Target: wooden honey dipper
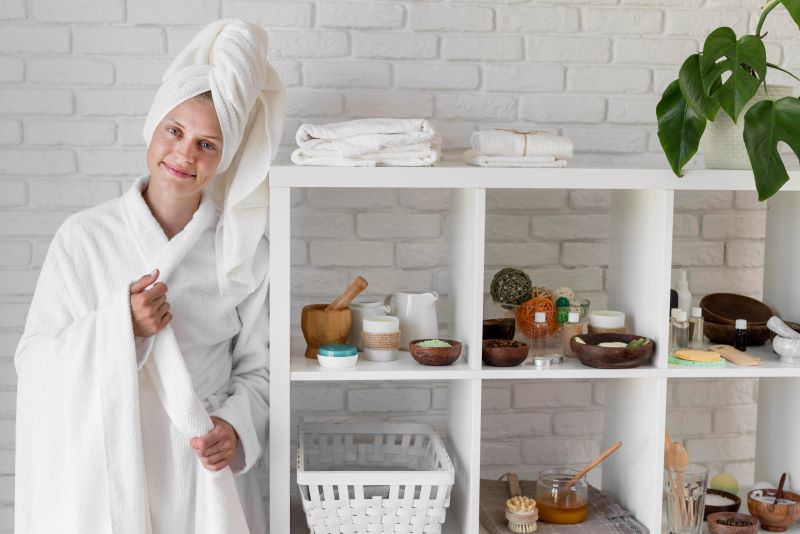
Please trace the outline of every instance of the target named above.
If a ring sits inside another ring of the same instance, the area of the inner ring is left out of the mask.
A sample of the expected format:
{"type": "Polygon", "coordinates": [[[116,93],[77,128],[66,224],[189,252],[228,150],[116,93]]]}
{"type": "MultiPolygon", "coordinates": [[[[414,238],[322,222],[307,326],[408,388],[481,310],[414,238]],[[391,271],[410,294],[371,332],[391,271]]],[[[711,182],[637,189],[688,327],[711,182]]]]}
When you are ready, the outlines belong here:
{"type": "Polygon", "coordinates": [[[347,308],[352,301],[365,289],[368,287],[368,283],[362,276],[357,276],[346,290],[326,307],[325,311],[341,310],[347,308]]]}

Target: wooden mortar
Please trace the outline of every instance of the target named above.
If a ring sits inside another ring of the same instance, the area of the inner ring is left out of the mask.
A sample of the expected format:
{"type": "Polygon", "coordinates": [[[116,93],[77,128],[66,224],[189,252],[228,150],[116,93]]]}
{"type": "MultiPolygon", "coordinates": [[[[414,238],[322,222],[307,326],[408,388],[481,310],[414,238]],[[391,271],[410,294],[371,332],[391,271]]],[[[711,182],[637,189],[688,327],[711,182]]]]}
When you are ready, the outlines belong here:
{"type": "Polygon", "coordinates": [[[301,327],[307,346],[305,353],[305,357],[317,360],[317,353],[319,346],[327,344],[341,344],[346,342],[351,328],[351,312],[349,308],[327,311],[328,304],[312,304],[303,307],[301,314],[301,327]]]}
{"type": "Polygon", "coordinates": [[[356,296],[364,290],[368,285],[367,281],[361,276],[357,276],[347,289],[330,304],[318,304],[308,305],[303,308],[301,314],[301,328],[307,344],[305,356],[312,359],[317,359],[317,351],[321,345],[346,343],[352,324],[351,312],[348,306],[356,296]]]}

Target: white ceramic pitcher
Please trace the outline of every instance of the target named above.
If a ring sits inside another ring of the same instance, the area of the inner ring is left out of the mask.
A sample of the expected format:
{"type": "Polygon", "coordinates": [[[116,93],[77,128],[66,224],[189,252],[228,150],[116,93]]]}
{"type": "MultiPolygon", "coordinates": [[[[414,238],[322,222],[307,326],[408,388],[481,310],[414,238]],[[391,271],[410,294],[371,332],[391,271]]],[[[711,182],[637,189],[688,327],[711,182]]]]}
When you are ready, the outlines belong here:
{"type": "Polygon", "coordinates": [[[400,324],[400,349],[409,351],[409,342],[418,339],[434,338],[438,337],[438,322],[435,302],[438,300],[438,293],[430,290],[407,290],[386,296],[384,303],[390,307],[389,315],[398,317],[400,324]]]}

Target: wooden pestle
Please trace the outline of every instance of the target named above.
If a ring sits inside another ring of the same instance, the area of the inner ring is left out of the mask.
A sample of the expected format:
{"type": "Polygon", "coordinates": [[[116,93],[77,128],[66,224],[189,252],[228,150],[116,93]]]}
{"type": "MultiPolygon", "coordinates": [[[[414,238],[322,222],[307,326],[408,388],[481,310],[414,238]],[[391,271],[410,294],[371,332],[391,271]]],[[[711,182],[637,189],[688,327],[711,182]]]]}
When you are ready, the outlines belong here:
{"type": "Polygon", "coordinates": [[[348,307],[355,297],[368,287],[367,281],[362,276],[357,276],[348,288],[338,297],[325,308],[325,311],[331,311],[344,309],[348,307]]]}

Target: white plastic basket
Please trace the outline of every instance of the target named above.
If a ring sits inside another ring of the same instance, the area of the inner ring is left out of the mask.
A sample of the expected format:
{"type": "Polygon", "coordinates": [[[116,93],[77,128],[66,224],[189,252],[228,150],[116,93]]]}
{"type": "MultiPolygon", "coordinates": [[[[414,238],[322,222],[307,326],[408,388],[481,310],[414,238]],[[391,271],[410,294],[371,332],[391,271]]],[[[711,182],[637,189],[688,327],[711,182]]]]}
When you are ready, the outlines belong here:
{"type": "Polygon", "coordinates": [[[312,534],[365,534],[369,533],[424,534],[440,533],[454,480],[454,467],[438,434],[429,425],[385,423],[359,424],[336,423],[322,424],[301,424],[299,426],[297,465],[297,480],[308,525],[312,534]]]}

